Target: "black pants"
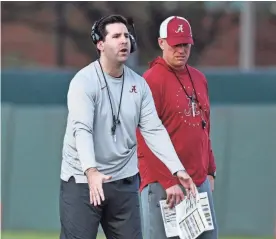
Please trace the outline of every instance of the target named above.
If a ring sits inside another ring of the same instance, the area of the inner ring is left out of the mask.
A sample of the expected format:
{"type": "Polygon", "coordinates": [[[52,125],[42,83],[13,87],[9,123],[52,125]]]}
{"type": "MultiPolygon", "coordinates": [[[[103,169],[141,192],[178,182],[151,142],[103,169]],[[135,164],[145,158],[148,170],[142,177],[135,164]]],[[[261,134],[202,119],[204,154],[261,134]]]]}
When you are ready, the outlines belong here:
{"type": "Polygon", "coordinates": [[[137,174],[135,176],[125,179],[103,184],[103,188],[105,196],[105,200],[101,205],[96,207],[90,204],[89,199],[89,191],[88,184],[76,184],[72,176],[68,182],[61,181],[60,198],[60,210],[61,230],[60,239],[96,239],[100,222],[107,239],[142,239],[142,234],[140,212],[138,189],[139,187],[139,178],[137,174]]]}

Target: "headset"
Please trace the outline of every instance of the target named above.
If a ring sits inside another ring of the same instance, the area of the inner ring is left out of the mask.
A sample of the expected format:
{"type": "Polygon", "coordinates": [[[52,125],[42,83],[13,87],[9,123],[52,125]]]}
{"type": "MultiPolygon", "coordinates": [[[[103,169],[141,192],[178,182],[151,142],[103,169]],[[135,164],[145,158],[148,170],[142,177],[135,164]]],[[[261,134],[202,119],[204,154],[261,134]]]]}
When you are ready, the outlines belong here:
{"type": "MultiPolygon", "coordinates": [[[[98,29],[100,23],[109,16],[104,16],[106,17],[103,17],[97,21],[96,21],[92,27],[91,36],[92,42],[96,45],[101,39],[102,41],[102,37],[99,32],[98,29]]],[[[130,33],[129,34],[130,41],[131,45],[130,53],[132,53],[136,51],[137,49],[136,35],[135,30],[134,23],[132,18],[127,18],[127,24],[132,28],[134,36],[130,33]]]]}

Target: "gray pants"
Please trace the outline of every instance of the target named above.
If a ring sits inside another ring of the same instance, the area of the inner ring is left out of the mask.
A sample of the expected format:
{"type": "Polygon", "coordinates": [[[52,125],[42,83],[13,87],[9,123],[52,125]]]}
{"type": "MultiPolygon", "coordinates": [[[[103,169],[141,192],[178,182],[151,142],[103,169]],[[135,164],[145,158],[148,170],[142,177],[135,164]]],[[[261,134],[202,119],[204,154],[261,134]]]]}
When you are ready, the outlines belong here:
{"type": "Polygon", "coordinates": [[[131,238],[136,239],[142,239],[142,234],[140,213],[139,200],[139,179],[137,175],[135,176],[125,179],[103,184],[103,188],[106,200],[99,206],[95,207],[89,203],[89,193],[88,184],[76,184],[72,176],[68,182],[61,181],[60,196],[60,214],[61,228],[60,239],[96,239],[100,222],[107,239],[127,239],[131,238]]]}
{"type": "MultiPolygon", "coordinates": [[[[160,208],[159,201],[166,198],[166,192],[159,183],[152,183],[143,189],[141,193],[141,200],[143,219],[143,239],[167,239],[164,228],[162,216],[160,208]]],[[[207,178],[204,183],[198,187],[198,192],[207,192],[209,200],[212,216],[213,221],[215,229],[211,231],[204,232],[203,234],[198,237],[198,239],[218,239],[218,234],[217,225],[214,207],[212,194],[209,181],[207,178]]],[[[179,237],[171,237],[171,239],[179,239],[179,237]]]]}

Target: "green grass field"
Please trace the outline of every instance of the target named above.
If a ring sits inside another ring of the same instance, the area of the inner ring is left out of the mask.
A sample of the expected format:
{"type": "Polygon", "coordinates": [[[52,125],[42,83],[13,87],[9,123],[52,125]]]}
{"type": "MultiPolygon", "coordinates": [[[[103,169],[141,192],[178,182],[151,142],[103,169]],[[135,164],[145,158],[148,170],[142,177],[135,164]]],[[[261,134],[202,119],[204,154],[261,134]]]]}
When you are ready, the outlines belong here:
{"type": "MultiPolygon", "coordinates": [[[[15,232],[3,232],[2,235],[2,239],[58,239],[59,237],[59,235],[58,234],[50,233],[39,233],[15,232]]],[[[220,239],[274,239],[271,237],[232,237],[220,237],[220,239]]],[[[100,235],[96,238],[99,239],[105,239],[105,237],[104,235],[100,235]]]]}

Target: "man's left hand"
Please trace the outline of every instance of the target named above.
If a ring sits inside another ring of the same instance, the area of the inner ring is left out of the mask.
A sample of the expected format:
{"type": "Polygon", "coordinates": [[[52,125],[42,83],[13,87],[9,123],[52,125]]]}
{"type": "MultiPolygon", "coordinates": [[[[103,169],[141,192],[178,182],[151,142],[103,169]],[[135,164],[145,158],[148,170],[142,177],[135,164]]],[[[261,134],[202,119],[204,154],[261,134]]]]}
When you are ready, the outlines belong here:
{"type": "Polygon", "coordinates": [[[208,176],[208,177],[210,184],[212,192],[214,191],[214,181],[215,181],[213,176],[209,175],[208,176]]]}

